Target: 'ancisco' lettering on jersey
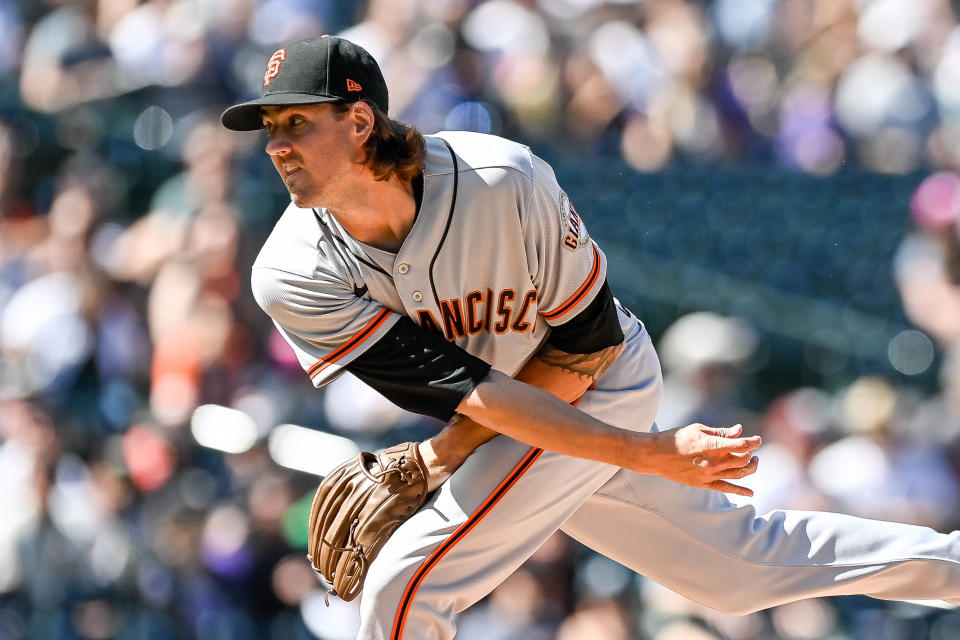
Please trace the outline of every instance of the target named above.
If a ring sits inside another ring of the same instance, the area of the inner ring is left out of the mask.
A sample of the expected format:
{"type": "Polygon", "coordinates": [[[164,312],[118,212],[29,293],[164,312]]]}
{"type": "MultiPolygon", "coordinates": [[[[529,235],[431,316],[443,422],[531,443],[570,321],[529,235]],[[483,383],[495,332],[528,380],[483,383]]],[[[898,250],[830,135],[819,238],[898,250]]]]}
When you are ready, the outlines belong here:
{"type": "Polygon", "coordinates": [[[533,325],[527,318],[537,300],[537,291],[533,288],[520,297],[513,289],[503,289],[496,296],[492,289],[471,291],[461,298],[439,300],[440,314],[439,322],[429,310],[418,310],[417,315],[418,324],[423,328],[443,334],[448,341],[482,332],[501,334],[511,331],[518,333],[524,333],[530,330],[533,325]]]}

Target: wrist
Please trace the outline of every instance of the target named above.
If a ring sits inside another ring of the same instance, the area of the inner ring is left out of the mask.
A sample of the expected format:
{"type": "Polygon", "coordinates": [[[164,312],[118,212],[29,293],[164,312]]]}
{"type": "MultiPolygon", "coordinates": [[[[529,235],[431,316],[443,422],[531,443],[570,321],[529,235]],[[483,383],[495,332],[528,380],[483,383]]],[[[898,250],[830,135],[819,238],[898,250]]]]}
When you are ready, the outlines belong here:
{"type": "Polygon", "coordinates": [[[655,460],[659,448],[658,439],[660,434],[648,432],[639,432],[625,431],[625,442],[620,450],[625,459],[618,465],[639,473],[650,474],[657,474],[657,468],[655,460]]]}
{"type": "Polygon", "coordinates": [[[427,487],[428,491],[432,491],[439,487],[449,476],[452,473],[445,464],[444,459],[438,454],[435,441],[437,437],[435,437],[418,443],[418,450],[426,468],[427,474],[427,487]]]}
{"type": "Polygon", "coordinates": [[[438,434],[420,443],[418,447],[428,471],[428,490],[432,491],[437,488],[450,477],[453,473],[473,451],[473,447],[471,447],[455,436],[456,430],[449,425],[438,434]]]}
{"type": "Polygon", "coordinates": [[[473,452],[478,447],[497,434],[464,416],[458,416],[436,435],[420,443],[418,448],[428,470],[428,489],[432,491],[445,481],[473,452]]]}

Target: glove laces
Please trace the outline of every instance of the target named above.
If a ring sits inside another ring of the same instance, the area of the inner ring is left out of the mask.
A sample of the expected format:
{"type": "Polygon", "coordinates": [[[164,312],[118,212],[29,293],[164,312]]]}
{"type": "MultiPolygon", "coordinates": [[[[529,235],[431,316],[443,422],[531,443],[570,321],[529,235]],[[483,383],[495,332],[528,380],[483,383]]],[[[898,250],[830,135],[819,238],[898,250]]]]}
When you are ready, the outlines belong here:
{"type": "MultiPolygon", "coordinates": [[[[335,552],[344,553],[349,553],[353,563],[352,567],[358,570],[351,572],[346,572],[351,576],[343,592],[349,593],[355,589],[366,572],[367,562],[363,546],[357,543],[355,537],[356,530],[360,523],[359,518],[355,518],[351,524],[348,534],[347,545],[343,547],[338,547],[321,538],[321,545],[328,547],[335,552]]],[[[326,606],[329,607],[329,595],[342,597],[333,584],[337,579],[336,572],[331,571],[331,587],[326,593],[324,598],[326,606]]]]}

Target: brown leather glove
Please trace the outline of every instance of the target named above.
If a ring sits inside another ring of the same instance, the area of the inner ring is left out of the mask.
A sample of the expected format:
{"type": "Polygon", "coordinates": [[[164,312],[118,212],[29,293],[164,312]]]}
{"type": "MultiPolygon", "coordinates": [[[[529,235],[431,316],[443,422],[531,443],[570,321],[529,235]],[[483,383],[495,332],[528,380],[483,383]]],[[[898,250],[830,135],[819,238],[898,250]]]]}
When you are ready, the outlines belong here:
{"type": "Polygon", "coordinates": [[[418,443],[408,442],[387,449],[377,454],[364,452],[340,465],[323,478],[313,500],[309,521],[308,557],[313,567],[331,586],[330,593],[346,601],[352,600],[360,593],[368,567],[392,533],[421,507],[427,498],[426,468],[418,450],[418,443]]]}

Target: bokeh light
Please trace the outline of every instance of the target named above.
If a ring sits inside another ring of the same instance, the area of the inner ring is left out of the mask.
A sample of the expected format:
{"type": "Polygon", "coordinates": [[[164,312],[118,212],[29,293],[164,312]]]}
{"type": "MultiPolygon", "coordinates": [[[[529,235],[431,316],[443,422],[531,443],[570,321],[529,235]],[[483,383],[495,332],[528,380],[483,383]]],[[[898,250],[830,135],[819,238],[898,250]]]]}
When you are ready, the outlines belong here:
{"type": "Polygon", "coordinates": [[[194,409],[191,420],[191,432],[196,440],[200,445],[229,453],[242,453],[250,449],[256,441],[258,434],[256,424],[250,416],[242,411],[216,405],[202,405],[194,409]]]}
{"type": "Polygon", "coordinates": [[[907,375],[918,375],[927,371],[934,361],[935,352],[933,342],[921,332],[913,330],[907,330],[898,334],[891,340],[889,348],[889,360],[896,370],[907,375]]]}
{"type": "Polygon", "coordinates": [[[913,195],[910,204],[910,210],[914,220],[923,227],[934,229],[940,229],[948,227],[960,219],[960,175],[953,172],[938,172],[924,179],[913,195]]]}
{"type": "Polygon", "coordinates": [[[173,133],[173,122],[168,112],[157,106],[151,106],[144,110],[137,118],[134,124],[133,136],[136,143],[140,148],[149,151],[158,149],[167,144],[173,133]]]}

